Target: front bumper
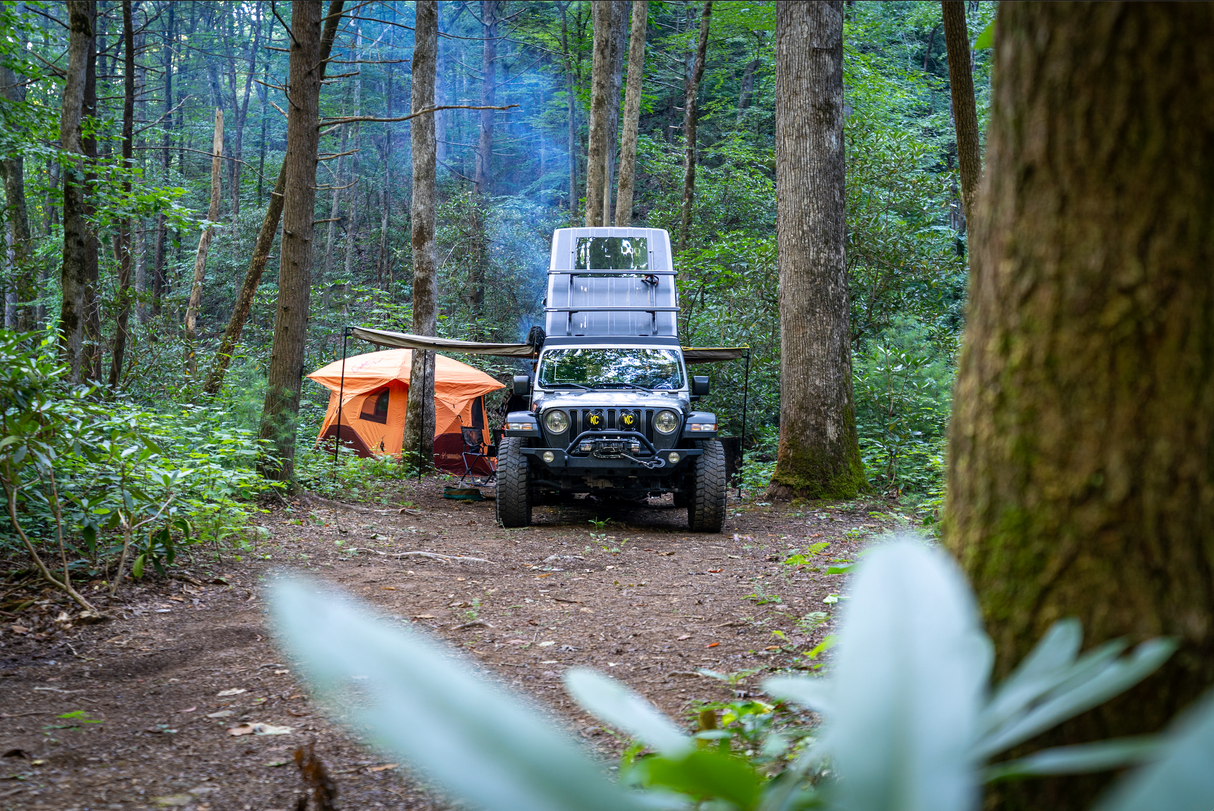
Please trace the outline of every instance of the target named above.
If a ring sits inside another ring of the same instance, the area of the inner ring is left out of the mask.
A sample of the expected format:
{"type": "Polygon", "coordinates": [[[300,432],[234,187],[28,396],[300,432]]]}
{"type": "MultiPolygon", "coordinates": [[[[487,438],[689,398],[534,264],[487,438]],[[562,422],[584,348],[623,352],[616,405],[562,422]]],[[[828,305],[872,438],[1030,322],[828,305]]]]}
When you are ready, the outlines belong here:
{"type": "Polygon", "coordinates": [[[531,459],[536,467],[549,472],[552,476],[561,477],[584,475],[604,476],[611,475],[664,477],[682,471],[690,464],[690,460],[702,454],[701,449],[664,449],[653,455],[640,456],[633,454],[602,459],[593,455],[571,454],[561,448],[523,448],[522,453],[531,459]],[[679,457],[677,462],[670,463],[669,455],[676,452],[679,457]],[[552,454],[552,461],[546,461],[545,454],[552,454]],[[660,461],[662,465],[653,465],[654,461],[660,461]]]}

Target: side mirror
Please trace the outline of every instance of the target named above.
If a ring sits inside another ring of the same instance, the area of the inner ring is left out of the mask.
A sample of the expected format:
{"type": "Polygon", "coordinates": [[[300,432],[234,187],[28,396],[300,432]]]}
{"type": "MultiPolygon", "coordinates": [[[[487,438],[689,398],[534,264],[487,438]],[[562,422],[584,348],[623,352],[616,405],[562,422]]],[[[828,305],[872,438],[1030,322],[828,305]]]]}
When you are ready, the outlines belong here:
{"type": "Polygon", "coordinates": [[[709,394],[710,389],[708,376],[693,376],[692,381],[691,394],[694,396],[705,396],[709,394]]]}
{"type": "Polygon", "coordinates": [[[530,393],[530,378],[526,375],[515,375],[513,378],[513,384],[512,393],[516,396],[520,396],[527,397],[530,393]]]}

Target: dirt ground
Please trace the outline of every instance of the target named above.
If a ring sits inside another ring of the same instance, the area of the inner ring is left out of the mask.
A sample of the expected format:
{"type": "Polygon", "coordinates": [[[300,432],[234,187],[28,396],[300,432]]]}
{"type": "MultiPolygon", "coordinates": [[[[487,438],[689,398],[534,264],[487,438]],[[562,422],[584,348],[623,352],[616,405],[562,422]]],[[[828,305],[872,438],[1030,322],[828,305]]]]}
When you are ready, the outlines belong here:
{"type": "Polygon", "coordinates": [[[644,506],[613,507],[583,502],[536,509],[533,527],[503,531],[494,521],[492,501],[464,503],[441,499],[441,481],[428,480],[401,490],[408,512],[380,505],[344,505],[307,496],[262,516],[271,533],[244,561],[204,559],[177,568],[174,578],[132,585],[108,608],[99,583],[85,587],[114,618],[84,626],[72,620],[79,612],[49,592],[16,613],[0,613],[0,809],[130,809],[180,807],[205,811],[293,809],[304,787],[291,753],[309,741],[335,778],[339,809],[425,809],[446,807],[403,768],[357,741],[313,703],[268,629],[260,587],[282,570],[315,576],[463,650],[606,756],[617,751],[618,739],[576,708],[563,691],[560,674],[570,666],[590,666],[626,682],[684,724],[701,703],[743,696],[771,671],[813,665],[806,654],[830,631],[830,619],[845,576],[825,573],[833,561],[851,561],[866,538],[898,527],[898,519],[881,503],[778,505],[734,500],[724,534],[694,534],[686,531],[686,511],[655,500],[644,506]],[[233,735],[229,730],[254,722],[291,729],[286,735],[233,735]],[[704,668],[736,676],[732,685],[696,672],[704,668]],[[805,555],[806,564],[784,562],[793,552],[805,555]],[[400,554],[421,551],[449,558],[400,554]]]}

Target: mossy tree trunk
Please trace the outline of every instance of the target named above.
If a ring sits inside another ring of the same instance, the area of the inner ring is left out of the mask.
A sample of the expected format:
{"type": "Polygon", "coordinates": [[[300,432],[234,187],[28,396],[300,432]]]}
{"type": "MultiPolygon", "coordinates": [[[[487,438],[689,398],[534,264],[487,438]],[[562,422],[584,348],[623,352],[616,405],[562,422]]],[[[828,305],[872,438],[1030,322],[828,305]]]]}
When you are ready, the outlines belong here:
{"type": "Polygon", "coordinates": [[[855,424],[850,348],[849,305],[844,255],[845,230],[842,53],[842,2],[777,3],[776,159],[777,183],[777,226],[781,339],[781,391],[779,451],[769,497],[850,498],[866,487],[855,424]]]}
{"type": "MultiPolygon", "coordinates": [[[[1005,674],[1054,620],[1074,615],[1083,622],[1090,644],[1125,636],[1137,641],[1162,634],[1178,636],[1183,648],[1163,670],[1125,698],[1094,711],[1054,734],[1051,744],[1155,730],[1214,681],[1214,273],[1214,151],[1214,6],[1206,4],[1086,4],[1010,3],[1001,5],[995,44],[994,90],[986,169],[975,218],[971,299],[952,422],[946,539],[972,579],[997,648],[997,669],[1005,674]]],[[[1088,807],[1100,780],[1029,782],[999,789],[998,807],[1062,809],[1088,807]]]]}

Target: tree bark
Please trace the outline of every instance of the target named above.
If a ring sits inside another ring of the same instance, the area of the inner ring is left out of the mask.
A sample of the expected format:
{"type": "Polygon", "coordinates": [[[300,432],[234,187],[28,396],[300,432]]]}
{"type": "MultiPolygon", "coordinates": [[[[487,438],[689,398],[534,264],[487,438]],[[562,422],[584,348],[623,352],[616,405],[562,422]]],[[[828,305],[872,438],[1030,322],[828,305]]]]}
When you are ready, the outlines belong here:
{"type": "MultiPolygon", "coordinates": [[[[2,164],[5,192],[9,260],[12,270],[12,287],[10,291],[15,299],[9,313],[6,305],[5,323],[22,332],[35,329],[35,302],[37,294],[31,250],[32,246],[25,192],[24,158],[19,153],[14,157],[3,160],[2,164]]],[[[6,100],[14,104],[24,103],[25,90],[16,74],[6,66],[0,65],[0,87],[6,100]]]]}
{"type": "MultiPolygon", "coordinates": [[[[434,336],[437,330],[437,262],[435,240],[436,216],[436,139],[434,115],[419,116],[411,122],[411,145],[413,157],[412,202],[413,309],[412,330],[414,334],[434,336]]],[[[434,353],[414,350],[405,418],[403,447],[405,454],[423,469],[432,467],[435,423],[434,402],[434,353]]],[[[438,0],[418,0],[412,71],[411,109],[415,112],[434,105],[438,36],[438,0]]]]}
{"type": "MultiPolygon", "coordinates": [[[[1088,643],[1174,635],[1182,648],[1163,669],[1129,694],[1069,723],[1033,748],[1155,730],[1214,682],[1214,275],[1214,197],[1208,180],[1214,176],[1214,50],[1214,5],[1012,3],[1001,5],[997,27],[988,162],[974,220],[970,302],[951,427],[945,539],[973,582],[996,649],[996,672],[1006,674],[1054,620],[1073,615],[1082,621],[1088,643]]],[[[999,808],[1086,808],[1104,777],[1008,784],[997,791],[999,808]]]]}
{"type": "Polygon", "coordinates": [[[90,0],[68,0],[69,44],[65,86],[63,92],[60,121],[60,146],[67,155],[81,156],[64,162],[62,169],[63,183],[63,256],[60,274],[62,297],[59,332],[60,352],[67,367],[69,383],[80,383],[84,358],[85,289],[88,281],[87,256],[89,233],[84,207],[85,187],[85,172],[81,128],[83,112],[87,67],[93,31],[89,10],[90,0]]]}
{"type": "MultiPolygon", "coordinates": [[[[128,334],[128,326],[133,300],[132,291],[133,249],[133,219],[127,215],[119,223],[119,250],[117,303],[118,307],[116,331],[111,358],[109,385],[111,389],[116,389],[120,383],[128,334]]],[[[132,189],[131,174],[134,170],[133,155],[136,56],[135,50],[132,0],[122,0],[124,63],[124,95],[122,133],[123,193],[129,199],[132,189]]]]}
{"type": "Polygon", "coordinates": [[[613,0],[615,7],[613,19],[610,86],[608,92],[608,127],[606,142],[602,211],[603,226],[610,225],[612,220],[612,197],[620,122],[620,97],[623,86],[623,60],[628,13],[628,0],[613,0]]]}
{"type": "Polygon", "coordinates": [[[218,221],[221,192],[221,166],[222,162],[224,119],[222,110],[216,107],[212,154],[211,187],[207,226],[201,235],[196,254],[193,273],[193,279],[185,317],[185,335],[187,346],[187,357],[186,368],[188,376],[193,377],[196,369],[196,331],[198,312],[200,308],[205,268],[210,245],[214,235],[214,223],[218,221]]]}
{"type": "Polygon", "coordinates": [[[648,0],[633,0],[626,96],[623,117],[623,131],[620,155],[618,190],[615,213],[615,227],[627,227],[631,225],[641,96],[646,43],[648,0]]]}
{"type": "Polygon", "coordinates": [[[606,213],[603,209],[603,190],[606,179],[606,156],[609,145],[607,140],[610,126],[609,96],[611,84],[610,77],[612,62],[612,44],[614,33],[615,2],[609,0],[592,4],[594,37],[591,85],[591,102],[587,157],[585,227],[603,226],[606,221],[606,213]]]}
{"type": "Polygon", "coordinates": [[[981,174],[981,155],[972,72],[970,60],[970,45],[965,15],[964,0],[942,0],[942,6],[952,103],[954,115],[963,207],[968,231],[981,174]]]}
{"type": "Polygon", "coordinates": [[[568,9],[571,3],[566,3],[560,6],[561,22],[561,44],[565,61],[567,122],[567,143],[569,178],[569,204],[571,220],[576,218],[578,209],[577,148],[578,140],[577,133],[575,73],[574,57],[569,46],[567,17],[568,9]]]}
{"type": "Polygon", "coordinates": [[[701,16],[699,34],[694,64],[690,76],[686,77],[685,88],[683,130],[685,141],[684,183],[681,207],[679,242],[679,250],[685,249],[689,243],[694,193],[696,166],[696,119],[698,90],[704,72],[707,42],[709,32],[712,2],[705,2],[701,16]]]}
{"type": "Polygon", "coordinates": [[[844,253],[845,229],[842,52],[843,2],[778,2],[777,8],[776,162],[777,182],[777,227],[781,345],[780,433],[777,463],[768,497],[851,498],[866,486],[855,423],[850,348],[849,305],[844,253]]]}
{"type": "Polygon", "coordinates": [[[318,2],[296,2],[292,7],[288,87],[290,102],[288,109],[287,149],[283,166],[285,174],[283,220],[277,307],[260,436],[273,442],[274,457],[263,457],[258,466],[269,479],[294,482],[294,462],[297,431],[296,421],[301,393],[310,293],[313,246],[315,189],[319,139],[319,97],[322,80],[322,4],[318,2]]]}
{"type": "Polygon", "coordinates": [[[240,178],[242,165],[243,135],[251,95],[252,79],[255,72],[257,54],[259,49],[262,21],[261,4],[255,4],[257,12],[253,28],[253,36],[249,49],[249,67],[246,75],[242,96],[238,99],[236,92],[235,60],[229,62],[230,77],[229,82],[232,98],[233,122],[231,144],[230,179],[230,192],[232,204],[232,218],[234,224],[240,211],[240,178]]]}
{"type": "MultiPolygon", "coordinates": [[[[247,321],[283,212],[286,183],[286,164],[284,160],[259,231],[248,270],[237,297],[236,303],[204,385],[204,394],[215,395],[221,390],[226,371],[239,344],[244,325],[247,321]]],[[[342,14],[344,0],[330,0],[320,47],[320,80],[323,80],[327,62],[342,14]]]]}

